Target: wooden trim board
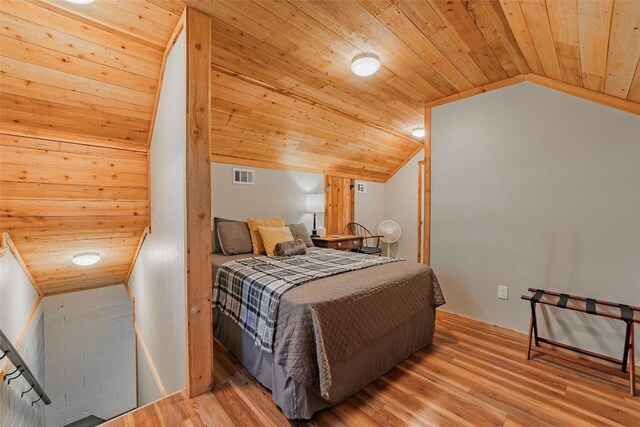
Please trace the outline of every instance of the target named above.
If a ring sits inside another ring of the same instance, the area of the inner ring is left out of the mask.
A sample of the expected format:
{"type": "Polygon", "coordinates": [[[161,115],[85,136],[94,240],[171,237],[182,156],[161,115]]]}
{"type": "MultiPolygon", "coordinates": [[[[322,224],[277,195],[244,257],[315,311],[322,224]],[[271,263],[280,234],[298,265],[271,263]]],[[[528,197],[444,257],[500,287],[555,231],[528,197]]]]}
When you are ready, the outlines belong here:
{"type": "Polygon", "coordinates": [[[37,294],[41,297],[43,295],[42,291],[31,274],[29,270],[21,256],[18,250],[7,232],[3,232],[1,237],[3,242],[2,246],[9,249],[23,270],[37,294]]]}
{"type": "Polygon", "coordinates": [[[418,192],[417,215],[417,262],[420,263],[422,258],[422,212],[423,206],[422,207],[423,188],[423,180],[424,160],[420,160],[418,163],[418,192]]]}
{"type": "MultiPolygon", "coordinates": [[[[167,396],[167,394],[161,380],[152,358],[146,345],[144,339],[143,339],[136,322],[134,322],[134,329],[136,337],[151,372],[155,383],[160,393],[161,397],[167,396]]],[[[136,346],[136,358],[137,356],[137,344],[136,346]]],[[[137,369],[137,363],[136,365],[136,371],[137,369]]]]}
{"type": "Polygon", "coordinates": [[[186,279],[185,283],[186,303],[187,375],[187,395],[192,398],[210,390],[213,384],[213,353],[211,263],[211,170],[210,163],[211,113],[211,19],[205,14],[187,6],[185,14],[187,86],[186,103],[186,243],[186,279]]]}
{"type": "Polygon", "coordinates": [[[456,94],[433,101],[425,104],[425,108],[432,108],[470,97],[487,92],[504,87],[505,87],[525,81],[525,76],[520,75],[491,83],[456,94]]]}
{"type": "Polygon", "coordinates": [[[640,115],[640,104],[627,100],[563,82],[535,74],[517,75],[497,82],[491,83],[456,94],[425,104],[425,108],[432,108],[484,93],[515,84],[523,82],[527,82],[532,83],[552,89],[584,99],[635,114],[640,115]]]}
{"type": "MultiPolygon", "coordinates": [[[[163,54],[160,71],[157,84],[149,130],[146,148],[147,157],[148,185],[147,184],[149,213],[148,218],[148,226],[146,232],[147,234],[151,232],[151,194],[150,151],[157,112],[159,100],[161,92],[165,69],[168,56],[176,42],[184,27],[186,8],[185,6],[181,17],[178,21],[175,28],[168,41],[163,54]]],[[[127,276],[127,282],[133,266],[133,263],[127,276]]]]}
{"type": "Polygon", "coordinates": [[[147,151],[151,144],[157,113],[157,109],[163,81],[164,73],[168,56],[176,42],[183,29],[185,20],[186,6],[181,17],[178,21],[168,41],[163,54],[160,71],[157,84],[154,102],[148,135],[147,146],[147,151]]]}
{"type": "Polygon", "coordinates": [[[131,298],[132,296],[128,287],[128,283],[134,267],[147,235],[150,233],[150,227],[145,227],[142,234],[137,247],[132,261],[127,274],[125,282],[125,287],[127,288],[131,298]]]}
{"type": "Polygon", "coordinates": [[[424,147],[424,203],[423,214],[424,218],[423,227],[423,231],[424,235],[423,240],[423,252],[422,263],[429,265],[430,263],[430,248],[431,214],[431,132],[432,128],[431,117],[431,107],[426,107],[424,117],[425,128],[424,147]]]}
{"type": "Polygon", "coordinates": [[[628,100],[598,92],[585,88],[558,81],[550,78],[541,76],[534,74],[529,74],[525,76],[525,81],[539,85],[594,102],[614,108],[629,112],[640,116],[640,103],[636,103],[628,100]]]}
{"type": "Polygon", "coordinates": [[[419,153],[419,151],[423,149],[423,144],[419,144],[409,157],[405,160],[393,170],[385,180],[379,182],[387,183],[385,182],[387,182],[400,170],[415,156],[419,153]]]}
{"type": "MultiPolygon", "coordinates": [[[[14,347],[19,350],[23,339],[40,305],[43,301],[43,296],[39,295],[34,304],[27,318],[23,323],[20,330],[13,343],[14,347]]],[[[0,377],[3,376],[9,363],[10,363],[8,359],[4,360],[0,369],[0,377]]]]}

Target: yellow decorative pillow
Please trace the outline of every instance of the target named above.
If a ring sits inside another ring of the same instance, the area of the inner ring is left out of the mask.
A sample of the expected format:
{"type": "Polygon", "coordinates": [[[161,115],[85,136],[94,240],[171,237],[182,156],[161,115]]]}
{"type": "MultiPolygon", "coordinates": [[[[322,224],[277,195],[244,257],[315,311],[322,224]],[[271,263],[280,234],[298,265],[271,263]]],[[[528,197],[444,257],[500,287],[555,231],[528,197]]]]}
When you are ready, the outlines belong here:
{"type": "Polygon", "coordinates": [[[272,256],[274,255],[275,247],[279,242],[293,241],[294,239],[289,227],[270,227],[258,226],[258,230],[263,242],[264,247],[267,255],[272,256]]]}
{"type": "Polygon", "coordinates": [[[268,219],[248,218],[247,222],[248,224],[251,236],[253,251],[254,254],[259,255],[265,253],[265,248],[262,239],[258,230],[258,226],[269,227],[284,227],[285,225],[284,220],[281,218],[268,219]]]}

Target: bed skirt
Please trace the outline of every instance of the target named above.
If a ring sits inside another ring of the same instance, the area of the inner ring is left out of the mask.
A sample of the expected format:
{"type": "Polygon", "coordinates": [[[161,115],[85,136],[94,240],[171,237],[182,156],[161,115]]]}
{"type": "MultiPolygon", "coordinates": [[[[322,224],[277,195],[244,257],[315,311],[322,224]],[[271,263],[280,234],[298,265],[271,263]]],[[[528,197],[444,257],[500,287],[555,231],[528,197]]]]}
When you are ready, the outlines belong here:
{"type": "Polygon", "coordinates": [[[288,419],[310,419],[314,413],[342,402],[388,371],[415,352],[432,343],[435,327],[435,307],[428,307],[385,336],[368,344],[344,360],[333,363],[330,367],[332,382],[329,392],[330,400],[323,399],[314,392],[288,376],[283,367],[275,363],[273,354],[262,351],[254,343],[250,336],[246,333],[230,318],[222,313],[218,309],[214,309],[214,334],[240,362],[260,383],[272,392],[272,398],[288,419]]]}

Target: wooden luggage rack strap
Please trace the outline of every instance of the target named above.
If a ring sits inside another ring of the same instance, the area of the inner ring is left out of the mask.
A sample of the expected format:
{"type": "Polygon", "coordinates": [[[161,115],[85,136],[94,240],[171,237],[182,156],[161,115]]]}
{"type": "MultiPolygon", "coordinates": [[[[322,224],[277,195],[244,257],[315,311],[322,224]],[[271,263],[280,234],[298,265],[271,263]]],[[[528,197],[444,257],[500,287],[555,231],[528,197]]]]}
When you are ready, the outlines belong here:
{"type": "Polygon", "coordinates": [[[636,392],[635,381],[635,356],[634,333],[634,323],[640,323],[640,307],[589,298],[533,288],[527,289],[534,295],[522,295],[521,299],[530,301],[531,307],[530,323],[528,337],[527,360],[531,358],[532,342],[532,337],[535,344],[535,351],[559,357],[580,364],[598,369],[607,373],[627,378],[628,376],[631,396],[635,396],[636,392]],[[537,304],[549,305],[559,308],[620,320],[626,322],[626,332],[622,359],[617,359],[612,357],[548,339],[539,336],[537,324],[536,309],[537,304]],[[621,366],[619,371],[608,366],[590,363],[586,360],[574,357],[569,357],[561,352],[552,351],[539,345],[543,343],[568,350],[612,363],[621,366]],[[608,311],[597,310],[599,305],[609,307],[608,311]],[[612,308],[620,309],[618,315],[612,308]]]}

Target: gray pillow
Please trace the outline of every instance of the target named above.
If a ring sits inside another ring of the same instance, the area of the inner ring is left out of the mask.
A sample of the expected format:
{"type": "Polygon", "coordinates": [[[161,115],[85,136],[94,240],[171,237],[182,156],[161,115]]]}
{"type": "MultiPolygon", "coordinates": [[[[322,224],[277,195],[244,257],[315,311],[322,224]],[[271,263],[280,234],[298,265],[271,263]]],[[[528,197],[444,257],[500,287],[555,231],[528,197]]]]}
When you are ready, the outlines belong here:
{"type": "Polygon", "coordinates": [[[213,253],[223,253],[218,237],[218,225],[225,222],[238,222],[242,223],[242,221],[233,220],[216,217],[214,219],[214,223],[212,231],[213,253]]]}
{"type": "Polygon", "coordinates": [[[274,252],[274,256],[283,256],[304,255],[306,252],[306,245],[301,239],[297,239],[297,240],[282,242],[276,244],[274,252]]]}
{"type": "Polygon", "coordinates": [[[218,238],[223,255],[233,255],[249,253],[253,253],[251,238],[247,224],[243,222],[231,221],[218,223],[218,238]]]}
{"type": "Polygon", "coordinates": [[[314,245],[307,228],[304,224],[300,223],[301,224],[292,224],[288,225],[294,239],[294,240],[299,239],[303,241],[306,247],[314,247],[314,245]]]}

